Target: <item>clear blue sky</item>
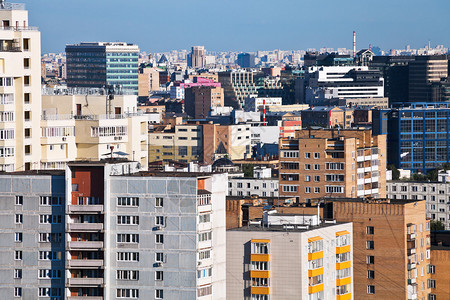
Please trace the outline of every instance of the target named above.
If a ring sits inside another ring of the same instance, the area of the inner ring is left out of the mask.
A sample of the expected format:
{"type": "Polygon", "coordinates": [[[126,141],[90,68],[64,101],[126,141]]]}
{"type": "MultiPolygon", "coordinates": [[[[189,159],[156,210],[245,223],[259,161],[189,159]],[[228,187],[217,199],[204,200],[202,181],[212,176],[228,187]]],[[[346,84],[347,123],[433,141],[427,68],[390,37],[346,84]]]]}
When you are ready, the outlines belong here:
{"type": "Polygon", "coordinates": [[[376,1],[354,0],[178,0],[40,0],[18,0],[13,2],[26,3],[29,11],[30,25],[39,27],[42,35],[42,52],[63,52],[66,43],[77,43],[83,41],[124,41],[138,44],[143,51],[157,52],[175,49],[187,49],[193,45],[203,45],[209,50],[247,51],[281,49],[285,50],[327,47],[352,47],[352,31],[357,30],[357,49],[366,48],[370,44],[378,46],[386,50],[392,48],[404,48],[408,43],[413,48],[423,47],[430,39],[432,45],[441,44],[450,47],[450,0],[380,0],[376,1]]]}

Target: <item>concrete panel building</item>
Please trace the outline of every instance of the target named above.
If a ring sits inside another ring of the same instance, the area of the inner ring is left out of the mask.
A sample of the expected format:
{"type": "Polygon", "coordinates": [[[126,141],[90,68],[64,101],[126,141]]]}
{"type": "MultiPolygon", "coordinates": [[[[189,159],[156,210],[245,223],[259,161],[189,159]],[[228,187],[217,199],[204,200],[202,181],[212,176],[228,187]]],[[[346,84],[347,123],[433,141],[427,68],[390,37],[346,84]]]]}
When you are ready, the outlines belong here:
{"type": "Polygon", "coordinates": [[[41,87],[41,54],[40,33],[36,27],[30,27],[28,21],[28,12],[23,4],[3,3],[0,9],[0,17],[2,21],[2,27],[0,27],[0,79],[1,83],[0,90],[0,171],[14,171],[35,169],[39,168],[40,150],[39,141],[40,137],[41,87]]]}
{"type": "Polygon", "coordinates": [[[227,178],[225,174],[166,173],[162,174],[140,172],[136,162],[81,162],[69,164],[65,172],[45,171],[29,173],[16,173],[0,175],[2,205],[0,216],[2,237],[0,267],[0,290],[7,299],[48,299],[93,300],[126,298],[155,299],[226,299],[225,197],[227,190],[227,178]]]}
{"type": "Polygon", "coordinates": [[[227,272],[235,275],[227,280],[227,299],[287,299],[358,299],[353,297],[353,258],[352,223],[320,223],[317,215],[286,215],[274,213],[269,215],[265,215],[263,226],[252,225],[245,227],[227,230],[227,272]]]}

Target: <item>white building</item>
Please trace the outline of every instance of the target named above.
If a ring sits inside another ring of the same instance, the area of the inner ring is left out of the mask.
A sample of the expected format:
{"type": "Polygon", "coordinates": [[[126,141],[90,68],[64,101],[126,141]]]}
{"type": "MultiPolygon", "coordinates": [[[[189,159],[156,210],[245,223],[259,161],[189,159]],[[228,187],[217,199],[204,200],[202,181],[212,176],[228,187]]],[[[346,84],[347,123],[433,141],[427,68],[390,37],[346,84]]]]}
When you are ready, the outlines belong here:
{"type": "Polygon", "coordinates": [[[279,189],[278,178],[251,178],[237,177],[233,177],[228,179],[228,196],[249,196],[256,195],[260,197],[279,197],[279,189]]]}
{"type": "Polygon", "coordinates": [[[262,112],[264,108],[268,110],[272,107],[280,107],[282,104],[282,98],[280,97],[251,97],[253,96],[246,98],[245,101],[244,110],[248,112],[262,112]]]}

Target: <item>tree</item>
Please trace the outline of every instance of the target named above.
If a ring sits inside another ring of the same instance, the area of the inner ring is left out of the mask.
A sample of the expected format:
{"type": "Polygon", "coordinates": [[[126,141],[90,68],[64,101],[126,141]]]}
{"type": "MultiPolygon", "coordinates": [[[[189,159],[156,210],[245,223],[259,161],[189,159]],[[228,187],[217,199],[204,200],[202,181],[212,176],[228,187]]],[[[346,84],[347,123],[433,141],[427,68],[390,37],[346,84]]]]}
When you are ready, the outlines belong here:
{"type": "Polygon", "coordinates": [[[246,164],[242,166],[242,170],[244,173],[244,177],[248,178],[252,178],[253,176],[253,172],[254,166],[249,164],[246,164]]]}
{"type": "Polygon", "coordinates": [[[397,169],[395,165],[391,164],[387,166],[387,169],[392,171],[392,179],[395,180],[399,180],[400,175],[400,171],[397,169]]]}
{"type": "Polygon", "coordinates": [[[435,220],[431,220],[430,223],[431,231],[445,230],[445,226],[444,225],[441,221],[435,220]]]}

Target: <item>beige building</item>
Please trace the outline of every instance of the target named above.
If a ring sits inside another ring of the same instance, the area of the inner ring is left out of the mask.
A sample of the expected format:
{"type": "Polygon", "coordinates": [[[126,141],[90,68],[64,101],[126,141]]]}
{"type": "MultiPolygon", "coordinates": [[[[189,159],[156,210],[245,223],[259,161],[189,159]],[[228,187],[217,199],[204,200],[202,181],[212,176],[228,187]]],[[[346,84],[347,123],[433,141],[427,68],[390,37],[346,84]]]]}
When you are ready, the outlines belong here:
{"type": "Polygon", "coordinates": [[[286,215],[274,213],[264,216],[263,226],[255,225],[227,230],[227,300],[242,299],[258,300],[281,299],[286,300],[301,299],[319,300],[324,299],[361,299],[353,297],[353,256],[352,223],[320,223],[316,215],[286,215]]]}
{"type": "Polygon", "coordinates": [[[441,241],[437,244],[434,243],[436,242],[432,236],[431,257],[431,265],[428,266],[428,272],[431,277],[428,282],[428,287],[431,288],[431,293],[428,299],[433,300],[450,299],[450,277],[449,273],[450,267],[450,246],[448,238],[450,235],[446,233],[450,231],[440,231],[433,233],[438,235],[441,233],[447,236],[447,241],[441,241]]]}
{"type": "Polygon", "coordinates": [[[41,106],[41,56],[40,33],[37,28],[28,26],[28,12],[23,4],[4,3],[0,10],[0,16],[2,23],[0,30],[0,146],[0,171],[17,171],[35,169],[39,168],[40,150],[39,142],[40,134],[39,129],[41,106]]]}
{"type": "Polygon", "coordinates": [[[150,92],[155,91],[159,91],[160,87],[159,82],[159,74],[162,70],[158,68],[148,67],[140,70],[140,72],[138,76],[138,85],[139,83],[138,92],[138,96],[141,97],[148,97],[150,92]]]}
{"type": "Polygon", "coordinates": [[[354,276],[354,299],[379,299],[392,300],[427,299],[430,289],[428,285],[429,274],[426,269],[430,263],[430,224],[426,217],[426,201],[388,200],[378,200],[364,201],[353,199],[339,199],[327,201],[325,214],[339,222],[353,222],[354,276]]]}
{"type": "Polygon", "coordinates": [[[148,135],[149,144],[148,151],[149,162],[158,161],[166,161],[173,160],[187,163],[193,161],[203,161],[203,131],[202,125],[194,124],[187,125],[166,125],[156,126],[148,135]]]}
{"type": "Polygon", "coordinates": [[[146,115],[137,112],[136,95],[116,95],[108,101],[106,95],[84,94],[54,95],[51,90],[45,90],[42,99],[41,142],[41,152],[40,169],[63,169],[68,161],[83,160],[95,161],[112,156],[140,162],[142,168],[146,169],[148,164],[148,119],[146,115]]]}
{"type": "Polygon", "coordinates": [[[386,198],[386,176],[384,170],[386,170],[386,135],[373,136],[371,130],[361,129],[350,129],[346,130],[332,129],[322,129],[320,130],[301,130],[295,131],[295,138],[281,138],[279,143],[280,157],[280,170],[279,174],[281,196],[297,196],[300,203],[308,202],[312,199],[326,197],[333,198],[337,197],[364,198],[386,198]]]}

